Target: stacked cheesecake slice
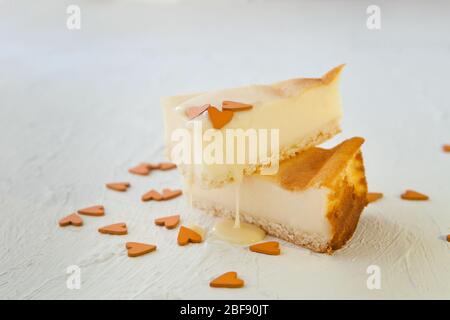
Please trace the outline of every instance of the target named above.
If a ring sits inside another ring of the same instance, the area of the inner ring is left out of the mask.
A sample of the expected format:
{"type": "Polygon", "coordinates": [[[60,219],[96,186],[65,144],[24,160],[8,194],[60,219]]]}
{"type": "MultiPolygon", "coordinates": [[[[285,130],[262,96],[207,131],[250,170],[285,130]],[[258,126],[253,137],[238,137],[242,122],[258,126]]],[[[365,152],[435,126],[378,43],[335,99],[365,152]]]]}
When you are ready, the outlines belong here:
{"type": "Polygon", "coordinates": [[[219,216],[242,220],[254,224],[270,234],[318,252],[331,252],[342,247],[352,235],[356,227],[361,213],[366,204],[367,187],[360,148],[364,140],[358,137],[349,139],[330,149],[323,149],[316,146],[340,132],[340,121],[342,113],[339,90],[339,77],[343,66],[338,66],[319,78],[299,78],[268,85],[254,85],[189,95],[171,97],[163,100],[165,119],[167,154],[176,163],[185,180],[186,192],[194,206],[219,216]],[[245,133],[240,148],[227,148],[238,145],[239,134],[245,133]],[[245,150],[245,157],[236,156],[239,150],[245,150]],[[238,133],[231,144],[229,140],[233,133],[238,133]],[[264,145],[264,151],[255,147],[255,143],[260,147],[264,145]],[[252,157],[251,153],[256,151],[257,155],[252,157]],[[267,137],[266,144],[261,143],[267,137]]]}

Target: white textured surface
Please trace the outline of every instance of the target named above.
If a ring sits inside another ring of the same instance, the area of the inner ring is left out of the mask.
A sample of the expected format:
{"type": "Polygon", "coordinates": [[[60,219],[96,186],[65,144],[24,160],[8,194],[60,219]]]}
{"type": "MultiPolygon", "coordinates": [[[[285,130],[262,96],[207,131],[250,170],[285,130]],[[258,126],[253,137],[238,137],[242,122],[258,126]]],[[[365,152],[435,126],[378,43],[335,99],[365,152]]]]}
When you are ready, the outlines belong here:
{"type": "Polygon", "coordinates": [[[377,1],[382,10],[382,30],[372,32],[365,27],[367,1],[341,2],[333,7],[334,1],[288,2],[235,1],[231,4],[206,2],[120,1],[3,1],[0,6],[0,298],[400,298],[450,298],[450,248],[442,236],[450,232],[450,155],[440,152],[441,143],[450,143],[450,101],[448,76],[450,72],[450,3],[445,1],[399,4],[377,1]],[[146,178],[127,174],[128,167],[141,161],[158,161],[163,155],[162,117],[158,97],[185,92],[286,79],[300,75],[316,76],[342,62],[349,64],[343,75],[344,131],[337,140],[357,134],[368,138],[364,148],[370,190],[385,192],[385,199],[368,207],[350,245],[332,256],[315,254],[283,244],[283,255],[276,257],[253,254],[242,248],[209,239],[203,244],[180,248],[175,244],[176,232],[154,227],[152,221],[157,216],[180,212],[185,220],[211,227],[212,219],[197,212],[190,212],[182,199],[164,203],[141,203],[138,198],[147,189],[178,185],[177,172],[157,172],[146,178]],[[98,203],[105,204],[107,215],[101,218],[85,218],[85,227],[77,228],[57,228],[58,219],[76,209],[98,203]],[[234,269],[246,282],[246,287],[238,290],[210,289],[208,283],[212,276],[234,269]],[[147,241],[158,245],[157,252],[135,259],[127,258],[124,248],[125,241],[147,241]],[[82,8],[82,31],[68,31],[65,27],[66,5],[77,2],[82,8]],[[129,235],[122,237],[100,235],[96,230],[99,226],[124,220],[129,224],[129,235]],[[65,268],[73,263],[82,267],[82,286],[80,290],[67,290],[65,268]],[[366,289],[366,268],[371,264],[379,265],[382,272],[382,290],[366,289]],[[406,188],[415,188],[431,196],[431,201],[421,203],[401,201],[398,196],[406,188]],[[104,190],[103,183],[128,179],[133,187],[125,194],[104,190]]]}

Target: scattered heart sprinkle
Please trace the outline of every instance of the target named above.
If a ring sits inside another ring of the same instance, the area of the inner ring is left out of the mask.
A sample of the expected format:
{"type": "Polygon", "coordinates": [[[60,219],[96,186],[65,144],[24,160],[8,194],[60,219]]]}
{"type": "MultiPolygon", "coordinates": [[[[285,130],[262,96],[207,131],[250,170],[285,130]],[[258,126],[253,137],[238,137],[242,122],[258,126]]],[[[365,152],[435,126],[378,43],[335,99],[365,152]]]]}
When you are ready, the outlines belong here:
{"type": "Polygon", "coordinates": [[[130,187],[130,183],[126,182],[117,182],[115,183],[110,183],[106,184],[106,187],[112,190],[118,191],[121,192],[125,192],[130,187]]]}
{"type": "Polygon", "coordinates": [[[220,111],[216,108],[212,106],[208,107],[208,112],[209,118],[212,124],[214,129],[220,129],[232,120],[233,116],[233,111],[227,110],[220,111]]]}
{"type": "Polygon", "coordinates": [[[163,189],[163,195],[162,193],[163,200],[167,200],[175,198],[181,195],[182,194],[182,190],[178,189],[174,190],[167,188],[165,189],[163,189]]]}
{"type": "Polygon", "coordinates": [[[144,201],[156,200],[157,201],[163,200],[163,196],[158,192],[155,190],[153,189],[142,195],[141,200],[144,201]]]}
{"type": "Polygon", "coordinates": [[[126,248],[128,252],[128,256],[131,257],[138,257],[156,250],[156,245],[142,243],[134,242],[127,242],[126,244],[126,248]]]}
{"type": "Polygon", "coordinates": [[[180,221],[180,215],[171,215],[173,216],[168,216],[155,219],[154,221],[156,225],[160,226],[164,226],[168,229],[172,229],[176,227],[180,221]]]}
{"type": "Polygon", "coordinates": [[[160,165],[158,162],[158,164],[150,163],[145,163],[143,164],[148,165],[146,166],[152,170],[155,169],[159,169],[160,165]]]}
{"type": "Polygon", "coordinates": [[[252,105],[238,102],[230,101],[223,101],[222,104],[222,110],[241,111],[249,110],[253,108],[253,106],[252,105]]]}
{"type": "Polygon", "coordinates": [[[450,234],[448,234],[446,240],[447,238],[447,242],[450,242],[450,234]]]}
{"type": "Polygon", "coordinates": [[[146,163],[142,163],[128,170],[128,171],[133,174],[141,175],[145,176],[148,175],[151,171],[153,169],[151,164],[146,163]]]}
{"type": "Polygon", "coordinates": [[[445,152],[450,152],[450,144],[445,144],[442,146],[442,150],[445,152]]]}
{"type": "Polygon", "coordinates": [[[196,232],[186,227],[182,226],[181,226],[179,230],[178,236],[177,239],[178,244],[181,246],[187,245],[189,242],[194,243],[198,243],[202,242],[202,237],[196,232]]]}
{"type": "Polygon", "coordinates": [[[159,169],[165,171],[165,170],[169,170],[173,169],[177,167],[176,164],[168,162],[162,162],[164,163],[160,163],[158,166],[159,169]]]}
{"type": "Polygon", "coordinates": [[[81,209],[77,211],[79,214],[91,216],[103,216],[105,212],[104,209],[105,208],[101,205],[97,205],[82,209],[81,209]]]}
{"type": "Polygon", "coordinates": [[[382,198],[383,197],[383,193],[375,192],[368,192],[367,195],[367,202],[370,203],[374,202],[382,198]]]}
{"type": "Polygon", "coordinates": [[[275,241],[267,241],[269,242],[258,243],[250,246],[249,249],[254,252],[270,255],[279,255],[280,251],[279,242],[275,241]]]}
{"type": "Polygon", "coordinates": [[[63,227],[70,225],[76,226],[78,227],[83,225],[83,221],[81,217],[77,214],[75,213],[73,213],[59,220],[59,224],[62,228],[63,227]]]}
{"type": "Polygon", "coordinates": [[[204,104],[206,105],[190,107],[185,110],[185,113],[189,120],[191,120],[197,117],[207,110],[210,106],[210,104],[204,104]]]}
{"type": "Polygon", "coordinates": [[[401,196],[402,199],[407,200],[412,200],[419,201],[428,200],[429,198],[428,196],[413,190],[406,190],[401,196]]]}
{"type": "Polygon", "coordinates": [[[179,196],[182,194],[182,190],[178,189],[173,190],[169,188],[163,189],[162,194],[157,191],[153,189],[142,195],[141,200],[144,201],[156,200],[157,201],[165,200],[169,200],[179,196]]]}
{"type": "Polygon", "coordinates": [[[202,227],[196,224],[191,224],[193,223],[185,225],[187,228],[192,230],[201,236],[202,240],[202,242],[205,237],[205,229],[202,227]]]}
{"type": "Polygon", "coordinates": [[[125,223],[115,223],[117,224],[113,224],[102,227],[98,229],[99,232],[104,234],[117,235],[126,235],[127,233],[127,227],[125,223]]]}
{"type": "Polygon", "coordinates": [[[240,288],[244,286],[244,281],[241,279],[237,277],[237,273],[235,272],[226,272],[218,277],[211,281],[210,284],[211,287],[220,288],[240,288]]]}

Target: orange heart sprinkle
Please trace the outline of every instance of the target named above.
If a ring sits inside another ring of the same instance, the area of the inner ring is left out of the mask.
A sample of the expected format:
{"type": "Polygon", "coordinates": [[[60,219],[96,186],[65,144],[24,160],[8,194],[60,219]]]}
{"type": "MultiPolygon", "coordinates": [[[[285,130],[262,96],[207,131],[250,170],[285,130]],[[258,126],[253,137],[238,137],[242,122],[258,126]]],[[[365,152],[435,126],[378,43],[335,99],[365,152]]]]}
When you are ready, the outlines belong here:
{"type": "Polygon", "coordinates": [[[450,144],[446,144],[442,146],[442,150],[445,152],[450,152],[450,144]]]}
{"type": "Polygon", "coordinates": [[[145,164],[149,167],[147,168],[154,169],[159,169],[160,165],[158,162],[158,164],[150,163],[143,163],[145,164]]]}
{"type": "Polygon", "coordinates": [[[131,257],[137,257],[151,252],[156,250],[156,245],[142,243],[134,242],[127,242],[126,244],[126,248],[128,251],[128,256],[131,257]]]}
{"type": "Polygon", "coordinates": [[[165,170],[163,171],[173,169],[177,167],[176,164],[168,162],[163,162],[165,163],[160,163],[158,166],[158,168],[161,170],[165,170]]]}
{"type": "Polygon", "coordinates": [[[118,191],[121,192],[125,192],[130,187],[130,183],[126,182],[118,182],[116,183],[110,183],[106,184],[106,187],[112,190],[118,191]]]}
{"type": "Polygon", "coordinates": [[[212,106],[211,105],[208,109],[208,113],[210,121],[212,122],[213,128],[218,129],[220,129],[233,119],[233,111],[227,110],[220,111],[216,108],[212,106]]]}
{"type": "Polygon", "coordinates": [[[94,206],[78,210],[77,212],[80,214],[91,216],[103,216],[105,212],[104,209],[105,208],[101,205],[97,205],[95,206],[94,206]]]}
{"type": "Polygon", "coordinates": [[[450,234],[448,234],[447,237],[447,242],[450,242],[450,234]]]}
{"type": "Polygon", "coordinates": [[[368,192],[367,195],[367,202],[370,203],[374,202],[382,198],[383,197],[383,193],[373,192],[368,192]]]}
{"type": "Polygon", "coordinates": [[[181,226],[179,230],[178,236],[177,239],[178,244],[181,246],[187,245],[189,242],[194,243],[198,243],[202,242],[202,238],[201,235],[194,231],[190,229],[183,226],[181,226]]]}
{"type": "Polygon", "coordinates": [[[230,101],[223,101],[222,104],[222,110],[241,111],[249,110],[253,108],[253,106],[252,105],[238,102],[230,101]]]}
{"type": "Polygon", "coordinates": [[[115,223],[117,224],[113,224],[102,227],[98,229],[99,232],[104,234],[117,235],[126,235],[127,233],[127,227],[125,223],[115,223]]]}
{"type": "Polygon", "coordinates": [[[83,221],[81,217],[75,213],[73,213],[59,220],[59,224],[62,228],[63,227],[70,225],[73,225],[78,227],[83,225],[83,221]]]}
{"type": "Polygon", "coordinates": [[[128,170],[128,171],[133,174],[142,175],[147,175],[150,173],[152,169],[152,165],[147,163],[142,163],[128,170]]]}
{"type": "Polygon", "coordinates": [[[152,189],[143,195],[142,194],[141,200],[144,201],[156,200],[157,201],[163,200],[163,196],[158,192],[157,191],[152,189]]]}
{"type": "Polygon", "coordinates": [[[156,225],[160,226],[164,226],[168,229],[172,229],[176,227],[178,224],[180,220],[180,215],[171,215],[173,216],[168,216],[155,219],[154,221],[156,225]]]}
{"type": "Polygon", "coordinates": [[[197,117],[207,110],[210,106],[210,104],[204,104],[206,105],[190,107],[185,110],[185,113],[189,120],[191,120],[197,117]]]}
{"type": "Polygon", "coordinates": [[[251,251],[264,254],[271,255],[279,255],[280,253],[279,243],[276,241],[267,241],[269,242],[265,242],[252,245],[249,248],[251,251]]]}
{"type": "Polygon", "coordinates": [[[237,277],[237,273],[235,272],[226,272],[218,277],[211,281],[210,284],[211,287],[220,288],[239,288],[244,286],[244,281],[241,279],[237,277]]]}
{"type": "Polygon", "coordinates": [[[401,196],[402,199],[407,200],[414,200],[419,201],[428,200],[429,198],[428,196],[413,190],[406,190],[401,196]]]}
{"type": "Polygon", "coordinates": [[[172,199],[181,195],[182,194],[182,190],[178,189],[174,190],[167,188],[165,189],[163,189],[163,193],[162,196],[164,200],[167,200],[172,199]]]}

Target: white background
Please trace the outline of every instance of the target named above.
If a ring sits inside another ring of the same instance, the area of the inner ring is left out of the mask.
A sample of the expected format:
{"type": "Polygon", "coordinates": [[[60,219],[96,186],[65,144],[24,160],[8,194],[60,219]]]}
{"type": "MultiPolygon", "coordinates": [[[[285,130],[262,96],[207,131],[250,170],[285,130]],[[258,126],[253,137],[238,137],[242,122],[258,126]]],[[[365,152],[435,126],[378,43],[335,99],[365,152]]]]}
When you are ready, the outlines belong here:
{"type": "Polygon", "coordinates": [[[450,155],[441,151],[441,144],[450,143],[450,3],[446,1],[313,1],[61,1],[0,1],[0,298],[147,298],[450,298],[450,248],[444,237],[450,230],[450,155]],[[131,176],[126,170],[138,162],[163,160],[163,124],[159,101],[161,96],[253,83],[266,83],[301,76],[319,76],[339,63],[348,63],[341,82],[344,110],[343,132],[328,145],[355,135],[365,136],[364,154],[370,190],[384,192],[384,199],[366,208],[354,237],[346,247],[332,256],[316,254],[283,242],[283,255],[276,257],[254,254],[241,247],[218,241],[209,236],[203,245],[176,246],[176,232],[154,227],[153,218],[179,212],[185,222],[196,222],[210,230],[213,219],[199,212],[190,210],[183,198],[163,203],[142,203],[138,198],[148,189],[180,186],[177,172],[155,172],[147,177],[131,176]],[[106,217],[85,219],[83,228],[59,228],[56,221],[73,211],[94,204],[106,205],[106,217]],[[208,288],[208,283],[216,274],[235,270],[246,282],[245,288],[234,290],[208,288]],[[127,240],[158,244],[157,252],[135,259],[128,258],[123,245],[127,240]],[[122,237],[102,235],[96,231],[99,226],[125,220],[130,234],[122,237]],[[71,3],[81,7],[81,31],[69,31],[66,27],[66,8],[71,3]],[[83,270],[81,290],[66,289],[66,267],[76,264],[83,270]],[[372,3],[381,7],[381,30],[371,31],[366,28],[366,9],[372,3]],[[373,263],[381,267],[382,290],[368,290],[366,268],[373,263]],[[416,189],[431,196],[430,202],[405,202],[398,197],[407,188],[416,189]],[[103,183],[122,180],[132,182],[132,188],[125,194],[105,190],[103,183]]]}

